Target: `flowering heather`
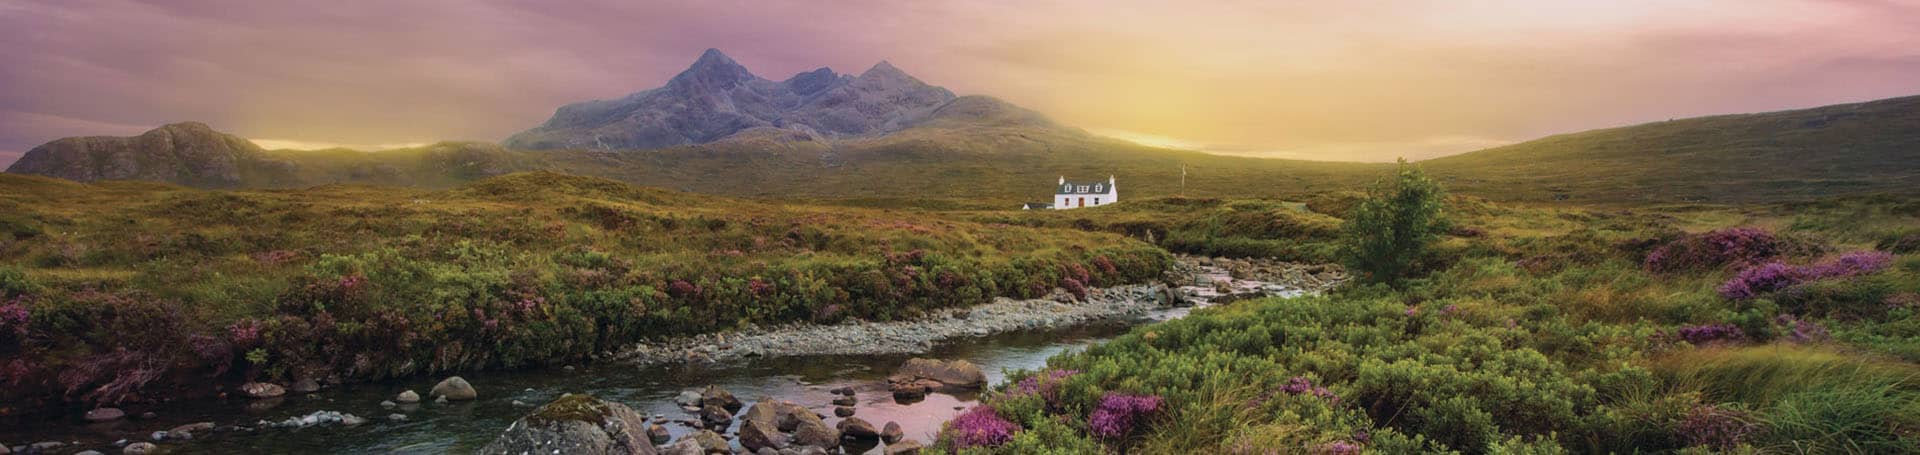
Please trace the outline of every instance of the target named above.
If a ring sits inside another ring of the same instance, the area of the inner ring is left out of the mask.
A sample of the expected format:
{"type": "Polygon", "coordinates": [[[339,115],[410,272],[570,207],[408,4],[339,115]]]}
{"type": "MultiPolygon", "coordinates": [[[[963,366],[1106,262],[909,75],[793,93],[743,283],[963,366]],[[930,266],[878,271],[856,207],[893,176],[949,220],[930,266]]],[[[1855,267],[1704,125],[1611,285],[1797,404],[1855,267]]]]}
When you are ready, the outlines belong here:
{"type": "Polygon", "coordinates": [[[1281,391],[1295,395],[1310,395],[1324,399],[1328,401],[1338,403],[1339,397],[1326,388],[1313,385],[1310,379],[1303,376],[1297,376],[1289,379],[1288,384],[1281,386],[1281,391]]]}
{"type": "Polygon", "coordinates": [[[1731,265],[1744,265],[1758,263],[1779,255],[1782,248],[1781,242],[1770,232],[1755,228],[1731,228],[1712,231],[1704,234],[1688,235],[1656,248],[1647,255],[1643,264],[1648,271],[1663,272],[1710,268],[1731,265]]]}
{"type": "Polygon", "coordinates": [[[1418,305],[1413,305],[1415,306],[1410,306],[1404,311],[1404,315],[1410,317],[1416,316],[1418,313],[1418,305]]]}
{"type": "Polygon", "coordinates": [[[1800,268],[1777,262],[1773,262],[1744,270],[1734,277],[1720,286],[1717,290],[1720,295],[1725,298],[1738,300],[1751,298],[1759,294],[1777,291],[1801,282],[1804,278],[1800,268]]]}
{"type": "Polygon", "coordinates": [[[1065,380],[1079,373],[1079,370],[1048,370],[1042,373],[1033,375],[1023,379],[1016,384],[1011,394],[1015,396],[1022,396],[1037,395],[1050,404],[1057,402],[1059,384],[1065,380]]]}
{"type": "Polygon", "coordinates": [[[18,337],[26,337],[31,313],[20,299],[16,298],[0,304],[0,332],[11,331],[18,337]]]}
{"type": "Polygon", "coordinates": [[[1757,426],[1749,422],[1750,416],[1746,413],[1738,410],[1721,408],[1710,405],[1702,405],[1692,409],[1679,425],[1677,432],[1689,444],[1695,446],[1705,446],[1723,451],[1733,449],[1757,430],[1757,426]]]}
{"type": "Polygon", "coordinates": [[[1892,264],[1894,258],[1892,254],[1878,251],[1858,251],[1845,254],[1834,260],[1807,268],[1807,274],[1821,278],[1834,278],[1873,274],[1882,271],[1892,264]]]}
{"type": "Polygon", "coordinates": [[[1089,418],[1089,426],[1096,435],[1111,439],[1118,439],[1129,435],[1141,418],[1159,411],[1164,401],[1160,396],[1143,396],[1119,394],[1110,392],[1103,396],[1099,405],[1089,418]]]}
{"type": "Polygon", "coordinates": [[[1011,440],[1014,434],[1021,430],[1018,425],[998,415],[993,407],[983,405],[972,408],[949,422],[948,431],[956,448],[985,447],[999,446],[1011,440]]]}
{"type": "Polygon", "coordinates": [[[1738,341],[1744,338],[1743,332],[1737,327],[1729,324],[1719,323],[1721,324],[1712,324],[1689,326],[1685,326],[1678,329],[1678,336],[1686,341],[1697,345],[1715,341],[1738,341]]]}
{"type": "Polygon", "coordinates": [[[1362,453],[1361,446],[1353,442],[1347,441],[1336,441],[1324,444],[1315,448],[1312,452],[1317,455],[1357,455],[1362,453]]]}
{"type": "Polygon", "coordinates": [[[1773,262],[1744,270],[1718,288],[1718,294],[1725,298],[1737,300],[1752,298],[1761,294],[1779,291],[1803,282],[1822,279],[1847,277],[1871,274],[1882,271],[1892,263],[1893,258],[1891,254],[1875,251],[1859,251],[1845,254],[1834,260],[1810,266],[1797,266],[1773,262]]]}
{"type": "Polygon", "coordinates": [[[1062,284],[1065,289],[1077,298],[1084,299],[1087,297],[1088,291],[1087,287],[1079,280],[1072,278],[1065,278],[1062,284]]]}
{"type": "Polygon", "coordinates": [[[253,319],[244,319],[231,324],[228,328],[229,340],[233,345],[241,347],[250,347],[260,340],[261,324],[253,319]]]}
{"type": "Polygon", "coordinates": [[[1826,341],[1832,337],[1826,328],[1815,322],[1800,319],[1788,314],[1782,314],[1775,319],[1775,323],[1787,329],[1789,338],[1798,343],[1810,343],[1826,341]]]}

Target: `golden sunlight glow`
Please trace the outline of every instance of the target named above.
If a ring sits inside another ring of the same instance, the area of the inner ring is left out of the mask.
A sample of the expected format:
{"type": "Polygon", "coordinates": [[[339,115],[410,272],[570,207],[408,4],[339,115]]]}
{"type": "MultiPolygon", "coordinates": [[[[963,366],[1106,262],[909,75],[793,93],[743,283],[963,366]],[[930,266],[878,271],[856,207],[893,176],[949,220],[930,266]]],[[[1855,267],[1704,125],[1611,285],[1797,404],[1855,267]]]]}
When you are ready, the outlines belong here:
{"type": "Polygon", "coordinates": [[[363,151],[375,151],[405,148],[421,147],[430,144],[424,143],[396,143],[374,144],[346,144],[327,142],[293,140],[283,139],[266,139],[252,138],[248,140],[265,149],[272,150],[321,150],[342,148],[363,151]]]}

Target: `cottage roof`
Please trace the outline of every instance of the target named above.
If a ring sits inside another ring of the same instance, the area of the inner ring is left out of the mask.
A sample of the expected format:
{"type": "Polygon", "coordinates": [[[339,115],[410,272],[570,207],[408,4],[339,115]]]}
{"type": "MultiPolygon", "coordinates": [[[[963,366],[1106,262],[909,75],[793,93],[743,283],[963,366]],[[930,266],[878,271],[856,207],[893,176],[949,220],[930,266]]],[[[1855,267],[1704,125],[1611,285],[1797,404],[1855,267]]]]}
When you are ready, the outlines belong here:
{"type": "Polygon", "coordinates": [[[1056,194],[1104,194],[1108,193],[1113,185],[1107,181],[1080,182],[1064,181],[1056,187],[1056,194]]]}

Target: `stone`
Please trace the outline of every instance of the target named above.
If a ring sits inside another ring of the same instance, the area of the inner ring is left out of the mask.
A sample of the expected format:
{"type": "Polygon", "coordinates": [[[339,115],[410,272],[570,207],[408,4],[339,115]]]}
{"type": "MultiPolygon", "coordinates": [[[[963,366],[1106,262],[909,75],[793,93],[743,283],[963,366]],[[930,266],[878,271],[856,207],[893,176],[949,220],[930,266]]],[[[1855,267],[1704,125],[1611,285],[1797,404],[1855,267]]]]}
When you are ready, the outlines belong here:
{"type": "Polygon", "coordinates": [[[104,422],[118,420],[125,418],[126,414],[119,408],[103,407],[90,410],[84,414],[84,419],[90,422],[104,422]]]}
{"type": "Polygon", "coordinates": [[[728,424],[732,421],[732,415],[724,409],[716,405],[708,405],[702,409],[700,416],[702,421],[706,424],[712,426],[724,426],[728,424]]]}
{"type": "Polygon", "coordinates": [[[898,402],[906,403],[924,399],[926,395],[943,386],[936,381],[921,379],[908,379],[906,380],[889,380],[888,387],[894,399],[898,402]]]}
{"type": "Polygon", "coordinates": [[[203,433],[214,429],[215,424],[211,422],[199,422],[177,426],[166,432],[166,439],[175,440],[189,440],[193,439],[196,433],[203,433]]]}
{"type": "Polygon", "coordinates": [[[476,453],[502,455],[512,454],[593,453],[598,454],[651,455],[659,453],[645,433],[645,417],[623,404],[605,401],[584,394],[565,394],[511,424],[500,436],[476,453]]]}
{"type": "Polygon", "coordinates": [[[663,425],[655,423],[649,426],[647,432],[650,440],[655,444],[666,444],[671,438],[670,431],[663,425]]]}
{"type": "Polygon", "coordinates": [[[713,454],[727,454],[732,453],[730,446],[723,436],[711,430],[700,430],[686,437],[689,440],[693,441],[698,448],[704,453],[713,454]]]}
{"type": "Polygon", "coordinates": [[[288,390],[295,393],[306,394],[317,392],[321,389],[320,385],[314,380],[310,378],[302,378],[289,385],[288,390]]]}
{"type": "Polygon", "coordinates": [[[884,426],[880,434],[881,439],[888,444],[892,444],[901,441],[904,437],[904,432],[901,426],[896,422],[889,421],[884,426]]]}
{"type": "Polygon", "coordinates": [[[744,403],[730,392],[715,385],[709,385],[702,395],[701,406],[719,406],[725,409],[730,413],[737,412],[744,407],[744,403]]]}
{"type": "Polygon", "coordinates": [[[140,414],[140,418],[144,420],[149,420],[154,419],[158,417],[157,413],[149,411],[144,413],[140,414]]]}
{"type": "Polygon", "coordinates": [[[389,415],[388,418],[391,421],[404,421],[408,419],[408,416],[404,414],[395,413],[389,415]]]}
{"type": "Polygon", "coordinates": [[[398,404],[390,400],[384,400],[378,404],[385,409],[390,409],[396,407],[398,404]]]}
{"type": "Polygon", "coordinates": [[[29,451],[34,451],[43,452],[65,447],[68,443],[56,441],[46,441],[28,445],[27,447],[29,451]]]}
{"type": "Polygon", "coordinates": [[[242,393],[248,397],[257,399],[262,398],[271,398],[283,396],[286,392],[284,388],[278,385],[270,383],[250,382],[240,386],[242,393]]]}
{"type": "Polygon", "coordinates": [[[839,395],[852,396],[856,394],[854,389],[849,386],[832,389],[830,392],[831,393],[839,395]]]}
{"type": "Polygon", "coordinates": [[[882,453],[886,455],[918,455],[924,446],[916,440],[910,439],[905,439],[895,443],[888,443],[882,453]]]}
{"type": "Polygon", "coordinates": [[[835,416],[844,418],[849,417],[855,414],[855,408],[848,406],[837,406],[834,411],[835,416]]]}
{"type": "Polygon", "coordinates": [[[675,397],[674,402],[684,407],[691,406],[695,406],[699,405],[702,399],[702,395],[698,392],[689,390],[687,391],[682,391],[675,397]]]}
{"type": "Polygon", "coordinates": [[[869,440],[879,438],[880,434],[873,424],[857,417],[848,417],[836,424],[836,428],[846,437],[869,440]]]}
{"type": "Polygon", "coordinates": [[[791,442],[798,445],[814,446],[831,449],[839,446],[841,435],[838,430],[828,426],[819,417],[809,412],[795,416],[799,420],[793,431],[791,442]]]}
{"type": "Polygon", "coordinates": [[[838,406],[852,406],[857,405],[858,401],[855,397],[847,396],[842,397],[831,400],[831,404],[838,406]]]}
{"type": "Polygon", "coordinates": [[[445,379],[434,386],[430,391],[429,395],[442,397],[456,401],[467,401],[477,398],[477,391],[465,380],[457,375],[445,379]]]}
{"type": "Polygon", "coordinates": [[[405,390],[397,395],[394,401],[401,403],[418,403],[422,398],[415,392],[411,390],[405,390]]]}
{"type": "Polygon", "coordinates": [[[447,396],[441,395],[443,396],[437,396],[434,401],[435,404],[446,404],[449,400],[447,396]]]}
{"type": "Polygon", "coordinates": [[[771,424],[761,421],[747,420],[742,423],[738,432],[739,440],[742,446],[750,451],[758,451],[764,449],[771,449],[775,450],[786,448],[788,444],[788,436],[781,433],[771,424]]]}
{"type": "Polygon", "coordinates": [[[96,450],[86,450],[74,453],[73,455],[104,455],[103,453],[96,450]]]}
{"type": "Polygon", "coordinates": [[[144,455],[157,453],[159,449],[157,445],[149,442],[136,442],[128,445],[123,448],[122,453],[126,455],[144,455]]]}

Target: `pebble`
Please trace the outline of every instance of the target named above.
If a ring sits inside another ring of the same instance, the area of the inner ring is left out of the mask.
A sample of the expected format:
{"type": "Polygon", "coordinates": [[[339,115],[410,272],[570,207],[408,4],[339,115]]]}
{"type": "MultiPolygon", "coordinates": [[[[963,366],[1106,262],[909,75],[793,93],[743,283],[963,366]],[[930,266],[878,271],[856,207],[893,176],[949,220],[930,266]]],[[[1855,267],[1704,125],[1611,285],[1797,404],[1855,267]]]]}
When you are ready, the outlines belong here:
{"type": "Polygon", "coordinates": [[[404,421],[408,419],[408,415],[396,413],[388,415],[388,419],[392,421],[404,421]]]}

